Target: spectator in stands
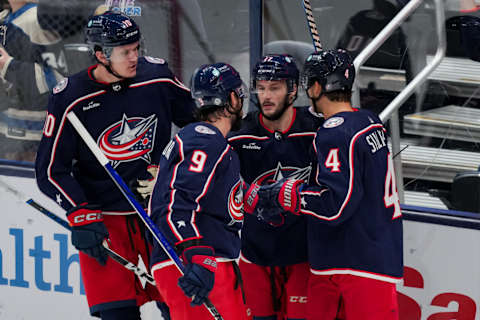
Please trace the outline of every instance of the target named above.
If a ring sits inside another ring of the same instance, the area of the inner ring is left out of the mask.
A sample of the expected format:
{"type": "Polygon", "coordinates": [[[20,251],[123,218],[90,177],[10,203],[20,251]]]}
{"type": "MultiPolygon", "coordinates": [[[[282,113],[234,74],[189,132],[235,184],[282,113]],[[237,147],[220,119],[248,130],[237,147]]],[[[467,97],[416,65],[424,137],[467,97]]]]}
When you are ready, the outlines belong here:
{"type": "Polygon", "coordinates": [[[200,7],[197,0],[168,1],[158,0],[107,0],[103,1],[97,0],[39,0],[38,11],[38,18],[42,27],[58,32],[64,39],[65,49],[70,75],[85,68],[92,63],[91,57],[85,49],[84,42],[83,27],[91,15],[100,14],[107,10],[119,11],[135,19],[142,31],[142,36],[147,40],[141,42],[141,55],[145,55],[166,58],[169,62],[170,69],[181,79],[182,72],[181,49],[182,44],[179,37],[180,29],[180,22],[184,22],[192,33],[197,42],[205,47],[203,53],[208,57],[210,51],[200,7]]]}
{"type": "Polygon", "coordinates": [[[0,12],[0,138],[1,144],[0,157],[13,160],[33,161],[35,156],[37,147],[41,137],[48,97],[50,91],[62,77],[60,72],[65,70],[64,60],[56,45],[60,41],[60,37],[57,33],[45,30],[40,27],[37,18],[37,5],[32,1],[8,0],[9,8],[0,12]]]}

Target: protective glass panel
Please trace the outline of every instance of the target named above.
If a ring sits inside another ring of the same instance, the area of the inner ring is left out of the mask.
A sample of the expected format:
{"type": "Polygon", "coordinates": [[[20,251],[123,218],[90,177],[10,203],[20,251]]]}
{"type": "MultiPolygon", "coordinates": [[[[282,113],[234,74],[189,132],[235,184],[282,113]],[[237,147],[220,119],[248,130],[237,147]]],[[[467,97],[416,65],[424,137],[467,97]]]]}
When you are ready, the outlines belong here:
{"type": "MultiPolygon", "coordinates": [[[[423,84],[416,87],[414,93],[398,110],[399,122],[385,121],[388,128],[399,127],[401,153],[394,156],[401,162],[400,172],[403,178],[404,188],[403,204],[455,210],[480,212],[479,174],[480,152],[478,143],[480,136],[480,44],[480,19],[479,2],[473,1],[445,1],[444,5],[447,45],[446,56],[423,84]]],[[[438,46],[434,1],[424,1],[392,34],[357,71],[356,83],[359,100],[354,100],[354,107],[366,108],[380,114],[399,93],[432,61],[438,46]]],[[[342,48],[349,50],[355,58],[409,1],[375,0],[346,1],[312,0],[311,5],[323,49],[342,48]]],[[[288,53],[296,57],[300,69],[308,54],[314,50],[301,1],[264,1],[264,53],[288,53]]],[[[302,91],[296,105],[309,105],[302,91]]]]}

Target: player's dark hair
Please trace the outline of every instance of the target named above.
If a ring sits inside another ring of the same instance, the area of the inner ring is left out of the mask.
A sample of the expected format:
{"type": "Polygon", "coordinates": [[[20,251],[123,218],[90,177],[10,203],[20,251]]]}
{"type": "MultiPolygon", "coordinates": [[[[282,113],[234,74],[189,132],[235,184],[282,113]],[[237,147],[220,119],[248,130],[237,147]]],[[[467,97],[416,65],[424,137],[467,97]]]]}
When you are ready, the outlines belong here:
{"type": "Polygon", "coordinates": [[[194,116],[197,121],[203,121],[214,122],[218,120],[222,117],[223,110],[225,110],[225,106],[217,106],[213,105],[211,106],[205,106],[201,108],[197,108],[194,112],[194,116]]]}

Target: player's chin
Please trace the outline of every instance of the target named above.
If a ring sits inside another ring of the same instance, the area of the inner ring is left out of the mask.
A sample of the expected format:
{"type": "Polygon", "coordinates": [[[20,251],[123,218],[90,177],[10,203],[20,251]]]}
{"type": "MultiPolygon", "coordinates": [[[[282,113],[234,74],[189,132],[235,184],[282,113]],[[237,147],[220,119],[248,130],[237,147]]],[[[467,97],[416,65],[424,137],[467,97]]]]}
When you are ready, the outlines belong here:
{"type": "Polygon", "coordinates": [[[127,78],[131,78],[136,76],[137,71],[136,67],[134,68],[128,68],[125,73],[126,73],[127,77],[126,75],[127,78]]]}
{"type": "Polygon", "coordinates": [[[264,116],[268,117],[272,117],[276,115],[277,114],[277,110],[276,110],[275,106],[267,107],[262,108],[262,112],[264,116]]]}

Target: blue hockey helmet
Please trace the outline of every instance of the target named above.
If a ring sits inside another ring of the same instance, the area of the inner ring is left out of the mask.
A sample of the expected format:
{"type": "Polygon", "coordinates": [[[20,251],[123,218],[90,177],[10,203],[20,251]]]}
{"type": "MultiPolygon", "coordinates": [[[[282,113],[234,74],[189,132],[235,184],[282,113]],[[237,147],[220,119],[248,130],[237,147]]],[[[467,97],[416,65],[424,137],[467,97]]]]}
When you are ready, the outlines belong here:
{"type": "Polygon", "coordinates": [[[265,80],[269,81],[276,80],[286,80],[287,89],[290,94],[294,89],[294,84],[298,86],[299,78],[299,71],[292,56],[284,54],[270,54],[264,56],[255,66],[252,71],[251,90],[256,92],[256,81],[261,80],[265,80]]]}
{"type": "Polygon", "coordinates": [[[353,64],[353,59],[347,51],[342,49],[337,49],[335,50],[326,50],[310,54],[306,59],[301,79],[302,86],[307,91],[317,80],[322,87],[323,92],[344,91],[351,90],[352,88],[355,77],[355,68],[353,64]]]}
{"type": "Polygon", "coordinates": [[[216,63],[203,65],[196,70],[193,75],[191,81],[191,94],[195,101],[198,108],[202,108],[216,106],[224,106],[228,104],[231,92],[235,92],[238,97],[245,100],[248,96],[248,91],[239,74],[231,65],[224,63],[216,63]]]}
{"type": "Polygon", "coordinates": [[[95,45],[104,48],[110,48],[133,43],[137,41],[140,41],[141,35],[139,28],[133,19],[124,14],[119,12],[107,11],[102,14],[93,16],[89,20],[85,32],[86,42],[91,45],[95,45]]]}

